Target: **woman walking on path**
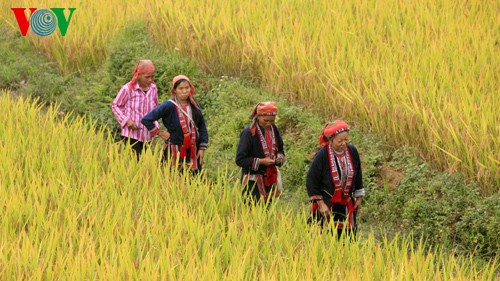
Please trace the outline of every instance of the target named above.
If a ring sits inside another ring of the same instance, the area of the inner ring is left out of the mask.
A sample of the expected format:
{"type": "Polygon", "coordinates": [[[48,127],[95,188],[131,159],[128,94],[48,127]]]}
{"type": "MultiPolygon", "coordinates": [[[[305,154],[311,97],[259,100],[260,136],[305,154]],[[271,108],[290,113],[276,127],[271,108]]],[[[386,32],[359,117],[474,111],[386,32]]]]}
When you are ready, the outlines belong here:
{"type": "Polygon", "coordinates": [[[138,158],[142,153],[145,144],[151,141],[152,137],[140,121],[144,115],[155,108],[158,104],[158,97],[157,88],[154,82],[154,78],[155,68],[151,60],[140,60],[134,70],[131,81],[122,86],[116,97],[112,103],[112,110],[121,127],[121,135],[124,140],[130,143],[138,158]]]}
{"type": "Polygon", "coordinates": [[[144,116],[141,122],[149,131],[152,136],[159,135],[165,142],[162,161],[173,161],[174,165],[182,169],[186,168],[191,170],[195,174],[200,171],[204,162],[204,155],[205,151],[208,147],[208,134],[204,118],[201,107],[198,102],[194,99],[195,88],[189,78],[183,75],[178,75],[173,78],[171,85],[171,90],[172,98],[166,101],[144,116]],[[166,130],[162,130],[154,123],[161,118],[166,130]]]}
{"type": "Polygon", "coordinates": [[[316,154],[307,174],[306,183],[309,200],[313,202],[310,222],[316,221],[323,225],[325,221],[332,221],[335,225],[339,237],[344,228],[348,232],[356,233],[356,216],[361,206],[362,198],[365,194],[362,178],[361,163],[359,155],[355,146],[349,144],[349,128],[346,122],[342,120],[337,120],[332,123],[330,122],[325,126],[322,133],[319,138],[319,144],[321,148],[316,154]]]}
{"type": "Polygon", "coordinates": [[[236,156],[236,164],[242,168],[242,175],[243,193],[245,197],[250,196],[256,202],[261,199],[267,201],[273,197],[277,197],[281,194],[278,187],[281,183],[279,182],[279,172],[277,167],[282,165],[285,161],[284,145],[279,130],[274,124],[278,109],[275,102],[260,102],[254,109],[251,114],[252,123],[246,127],[241,133],[236,156]]]}

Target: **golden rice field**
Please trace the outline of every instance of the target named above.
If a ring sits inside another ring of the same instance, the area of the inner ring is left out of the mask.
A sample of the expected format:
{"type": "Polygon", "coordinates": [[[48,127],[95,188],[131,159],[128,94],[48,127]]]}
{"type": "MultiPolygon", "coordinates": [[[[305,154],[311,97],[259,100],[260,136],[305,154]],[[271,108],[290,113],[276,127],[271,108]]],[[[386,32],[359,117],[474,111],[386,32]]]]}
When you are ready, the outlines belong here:
{"type": "Polygon", "coordinates": [[[321,111],[326,120],[343,118],[358,126],[376,133],[391,146],[416,146],[417,153],[435,166],[451,172],[463,172],[467,178],[481,183],[483,193],[488,194],[498,191],[500,184],[500,123],[498,111],[500,107],[499,80],[499,1],[459,1],[455,0],[433,1],[401,1],[393,0],[371,1],[310,1],[284,0],[254,1],[176,1],[142,0],[74,1],[70,4],[66,1],[44,1],[10,0],[0,2],[1,15],[14,29],[18,29],[10,7],[77,7],[65,38],[54,34],[47,37],[28,36],[35,46],[42,50],[66,73],[98,67],[105,57],[109,40],[126,22],[146,20],[148,28],[144,32],[151,33],[166,50],[176,49],[188,56],[192,56],[209,71],[251,77],[260,81],[263,86],[292,100],[311,104],[311,108],[321,111]]]}
{"type": "Polygon", "coordinates": [[[137,164],[132,153],[125,153],[105,131],[96,131],[91,121],[59,115],[57,108],[43,109],[32,100],[12,99],[9,92],[0,91],[0,108],[9,108],[0,112],[0,179],[0,280],[270,280],[328,280],[334,278],[344,280],[493,280],[499,266],[497,260],[479,266],[467,258],[457,258],[439,251],[425,252],[422,245],[412,249],[410,239],[376,241],[370,233],[362,235],[357,243],[340,240],[306,225],[305,215],[278,205],[250,208],[243,203],[236,183],[223,181],[228,172],[220,171],[220,181],[212,184],[200,178],[187,177],[158,166],[159,150],[149,150],[137,164]]]}

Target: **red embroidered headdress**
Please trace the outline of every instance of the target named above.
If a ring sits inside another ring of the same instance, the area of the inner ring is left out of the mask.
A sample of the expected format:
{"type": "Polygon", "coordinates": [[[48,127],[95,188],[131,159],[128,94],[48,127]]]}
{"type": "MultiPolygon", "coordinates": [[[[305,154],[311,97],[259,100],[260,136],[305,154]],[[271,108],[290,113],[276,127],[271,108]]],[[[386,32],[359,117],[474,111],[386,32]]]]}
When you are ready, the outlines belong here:
{"type": "Polygon", "coordinates": [[[273,101],[269,101],[267,102],[259,102],[256,106],[252,111],[250,117],[252,119],[252,123],[250,127],[250,130],[252,134],[252,136],[255,135],[256,125],[257,124],[256,119],[257,116],[276,116],[278,112],[278,109],[275,102],[273,101]]]}
{"type": "Polygon", "coordinates": [[[328,122],[328,123],[324,128],[322,133],[319,137],[318,144],[319,142],[320,147],[323,147],[329,144],[329,139],[340,133],[345,131],[349,131],[349,129],[348,125],[345,121],[341,120],[337,120],[333,122],[328,122]]]}

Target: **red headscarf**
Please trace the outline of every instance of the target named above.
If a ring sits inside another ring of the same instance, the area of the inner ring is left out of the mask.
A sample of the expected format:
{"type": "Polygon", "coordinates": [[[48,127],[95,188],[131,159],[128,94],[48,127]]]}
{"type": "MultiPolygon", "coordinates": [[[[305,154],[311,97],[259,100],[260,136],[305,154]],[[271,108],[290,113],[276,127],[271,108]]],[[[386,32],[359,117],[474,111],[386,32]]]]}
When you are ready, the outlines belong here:
{"type": "Polygon", "coordinates": [[[273,116],[277,115],[278,109],[275,102],[273,101],[270,101],[266,102],[259,102],[253,110],[252,110],[250,118],[252,119],[257,116],[273,116]]]}
{"type": "Polygon", "coordinates": [[[275,102],[273,101],[269,101],[267,102],[259,102],[253,110],[252,110],[250,118],[252,119],[252,123],[250,127],[250,129],[252,136],[255,135],[256,125],[256,117],[259,116],[276,116],[278,112],[278,109],[275,102]]]}
{"type": "Polygon", "coordinates": [[[144,73],[153,72],[155,69],[154,65],[151,60],[140,60],[138,64],[136,66],[134,70],[132,78],[130,82],[129,83],[130,89],[134,89],[139,75],[144,73]]]}
{"type": "Polygon", "coordinates": [[[345,131],[349,131],[349,129],[348,125],[345,121],[341,120],[337,120],[333,122],[328,122],[328,123],[324,128],[322,133],[319,137],[318,144],[319,142],[320,147],[323,147],[329,144],[329,139],[340,133],[345,131]]]}
{"type": "Polygon", "coordinates": [[[198,109],[201,109],[197,106],[199,105],[195,102],[193,97],[195,93],[195,89],[192,83],[188,77],[184,75],[178,75],[174,77],[171,84],[171,92],[172,96],[175,96],[174,85],[180,80],[185,80],[189,83],[190,89],[190,93],[189,98],[192,105],[198,109]]]}

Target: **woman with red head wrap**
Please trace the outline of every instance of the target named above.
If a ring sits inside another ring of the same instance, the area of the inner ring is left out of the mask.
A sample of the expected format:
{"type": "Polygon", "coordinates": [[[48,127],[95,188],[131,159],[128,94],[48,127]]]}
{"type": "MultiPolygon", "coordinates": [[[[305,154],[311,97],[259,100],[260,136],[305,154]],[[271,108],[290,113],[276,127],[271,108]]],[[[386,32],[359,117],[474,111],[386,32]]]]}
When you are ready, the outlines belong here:
{"type": "Polygon", "coordinates": [[[154,76],[155,68],[151,60],[140,60],[134,70],[131,81],[123,85],[112,104],[112,110],[121,127],[121,136],[126,140],[130,142],[138,157],[140,156],[144,147],[144,143],[150,142],[152,138],[140,121],[144,115],[155,108],[158,104],[158,99],[157,88],[154,82],[154,76]]]}
{"type": "Polygon", "coordinates": [[[253,109],[250,117],[253,122],[241,132],[236,157],[236,164],[242,168],[242,182],[244,186],[244,192],[245,196],[252,196],[255,201],[261,199],[266,201],[272,197],[278,197],[280,193],[279,187],[281,183],[279,182],[279,172],[277,167],[282,165],[285,161],[285,157],[282,138],[278,129],[274,124],[278,109],[275,102],[261,102],[253,109]]]}
{"type": "Polygon", "coordinates": [[[163,161],[173,160],[176,165],[180,168],[189,168],[194,174],[200,171],[204,162],[204,153],[208,146],[208,134],[207,129],[201,108],[198,102],[194,99],[195,89],[190,79],[186,76],[182,75],[178,75],[173,78],[171,85],[171,90],[172,98],[163,103],[143,117],[141,122],[149,131],[151,135],[158,135],[165,141],[163,161]],[[154,123],[159,119],[161,119],[167,131],[160,131],[159,127],[154,123]]]}
{"type": "Polygon", "coordinates": [[[361,163],[357,149],[353,145],[349,144],[349,126],[344,120],[337,120],[327,124],[320,135],[318,142],[321,148],[315,156],[313,161],[307,174],[306,183],[309,199],[313,202],[312,211],[310,222],[317,221],[322,225],[327,221],[333,221],[340,235],[344,229],[355,234],[356,226],[356,214],[361,206],[362,198],[365,194],[362,178],[361,163]]]}

